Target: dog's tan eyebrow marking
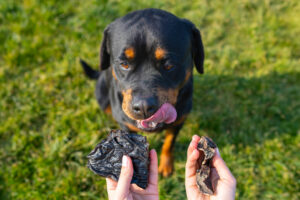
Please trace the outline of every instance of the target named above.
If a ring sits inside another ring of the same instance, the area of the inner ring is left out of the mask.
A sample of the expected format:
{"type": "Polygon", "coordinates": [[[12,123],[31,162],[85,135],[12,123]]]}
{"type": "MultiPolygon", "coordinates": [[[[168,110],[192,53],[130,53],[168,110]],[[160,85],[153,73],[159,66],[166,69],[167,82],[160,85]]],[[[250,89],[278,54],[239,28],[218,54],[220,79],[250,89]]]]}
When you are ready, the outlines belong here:
{"type": "Polygon", "coordinates": [[[112,67],[112,74],[115,79],[116,81],[117,79],[114,69],[112,67]]]}
{"type": "Polygon", "coordinates": [[[133,47],[130,47],[126,49],[125,50],[124,52],[127,59],[133,59],[135,56],[135,51],[133,47]]]}
{"type": "Polygon", "coordinates": [[[155,50],[155,58],[158,60],[160,60],[164,58],[166,54],[166,51],[163,49],[159,47],[155,50]]]}

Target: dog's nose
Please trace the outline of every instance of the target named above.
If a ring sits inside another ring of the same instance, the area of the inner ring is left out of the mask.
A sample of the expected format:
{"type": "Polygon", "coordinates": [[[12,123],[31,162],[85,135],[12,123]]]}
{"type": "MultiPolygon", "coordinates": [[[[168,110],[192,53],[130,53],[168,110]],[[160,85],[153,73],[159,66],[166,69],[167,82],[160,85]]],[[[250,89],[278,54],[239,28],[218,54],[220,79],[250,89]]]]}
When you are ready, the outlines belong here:
{"type": "Polygon", "coordinates": [[[158,102],[156,98],[152,97],[148,98],[145,98],[147,99],[141,98],[135,98],[132,103],[132,108],[133,112],[136,116],[136,118],[141,119],[145,119],[151,116],[157,111],[158,107],[158,102]]]}

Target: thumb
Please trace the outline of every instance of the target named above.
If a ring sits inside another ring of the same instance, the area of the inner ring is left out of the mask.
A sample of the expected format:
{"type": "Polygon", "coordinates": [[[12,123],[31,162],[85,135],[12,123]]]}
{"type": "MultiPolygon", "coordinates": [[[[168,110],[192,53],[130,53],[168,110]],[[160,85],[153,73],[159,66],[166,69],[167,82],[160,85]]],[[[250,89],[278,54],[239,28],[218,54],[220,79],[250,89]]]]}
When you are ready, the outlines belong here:
{"type": "Polygon", "coordinates": [[[117,186],[116,191],[116,199],[124,199],[128,195],[131,181],[132,180],[133,170],[132,162],[129,156],[123,155],[122,162],[122,166],[120,175],[117,186]]]}

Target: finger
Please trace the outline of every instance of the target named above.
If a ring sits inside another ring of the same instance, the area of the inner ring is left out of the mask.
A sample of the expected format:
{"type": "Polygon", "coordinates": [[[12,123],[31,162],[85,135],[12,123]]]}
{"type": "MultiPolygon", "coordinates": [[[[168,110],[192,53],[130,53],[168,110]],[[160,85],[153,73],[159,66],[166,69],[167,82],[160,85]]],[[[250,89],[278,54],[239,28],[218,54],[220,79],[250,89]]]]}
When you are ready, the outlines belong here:
{"type": "Polygon", "coordinates": [[[196,149],[195,148],[187,159],[185,173],[185,186],[188,199],[191,199],[191,195],[193,197],[197,192],[198,191],[196,183],[196,176],[197,164],[197,160],[199,157],[199,151],[196,149]]]}
{"type": "Polygon", "coordinates": [[[197,166],[197,161],[199,157],[199,155],[200,155],[198,150],[194,149],[190,156],[187,158],[186,167],[186,178],[188,178],[195,175],[196,174],[197,166]]]}
{"type": "MultiPolygon", "coordinates": [[[[130,191],[132,191],[132,192],[141,194],[145,192],[145,189],[144,189],[140,187],[135,184],[131,184],[130,187],[130,191]]],[[[150,186],[148,185],[146,189],[150,186]]]]}
{"type": "Polygon", "coordinates": [[[127,195],[129,191],[130,184],[132,179],[133,171],[133,167],[132,162],[129,156],[125,156],[125,154],[122,159],[122,166],[120,175],[117,186],[116,191],[116,199],[124,199],[127,195]]]}
{"type": "Polygon", "coordinates": [[[221,158],[218,148],[216,148],[216,152],[214,158],[213,156],[212,165],[216,170],[218,174],[221,179],[226,179],[230,180],[235,178],[234,177],[231,173],[229,169],[223,159],[221,158]]]}
{"type": "Polygon", "coordinates": [[[195,134],[192,138],[192,141],[191,141],[187,151],[187,156],[190,156],[192,154],[193,150],[197,148],[197,145],[200,139],[200,137],[196,135],[195,134]]]}
{"type": "Polygon", "coordinates": [[[150,165],[149,180],[149,184],[157,185],[158,183],[158,161],[157,154],[155,150],[156,149],[152,149],[150,152],[150,165]]]}
{"type": "Polygon", "coordinates": [[[117,182],[109,178],[106,178],[107,189],[108,191],[111,190],[115,190],[117,186],[117,182]]]}

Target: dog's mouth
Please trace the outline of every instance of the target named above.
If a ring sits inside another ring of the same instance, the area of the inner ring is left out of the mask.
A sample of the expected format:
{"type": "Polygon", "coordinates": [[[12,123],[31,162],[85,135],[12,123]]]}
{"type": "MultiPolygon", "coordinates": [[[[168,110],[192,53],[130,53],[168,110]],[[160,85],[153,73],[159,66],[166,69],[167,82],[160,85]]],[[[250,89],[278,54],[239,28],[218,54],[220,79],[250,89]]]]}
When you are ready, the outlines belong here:
{"type": "Polygon", "coordinates": [[[163,128],[164,123],[154,123],[156,122],[150,123],[146,126],[148,127],[143,126],[141,122],[143,120],[137,120],[136,123],[137,128],[138,128],[143,131],[148,132],[154,132],[160,130],[162,128],[163,128]]]}
{"type": "Polygon", "coordinates": [[[165,124],[169,124],[175,121],[177,116],[177,114],[176,110],[172,105],[168,103],[164,103],[153,115],[146,119],[141,120],[137,120],[137,126],[138,128],[148,132],[154,131],[162,127],[164,123],[165,124]]]}

